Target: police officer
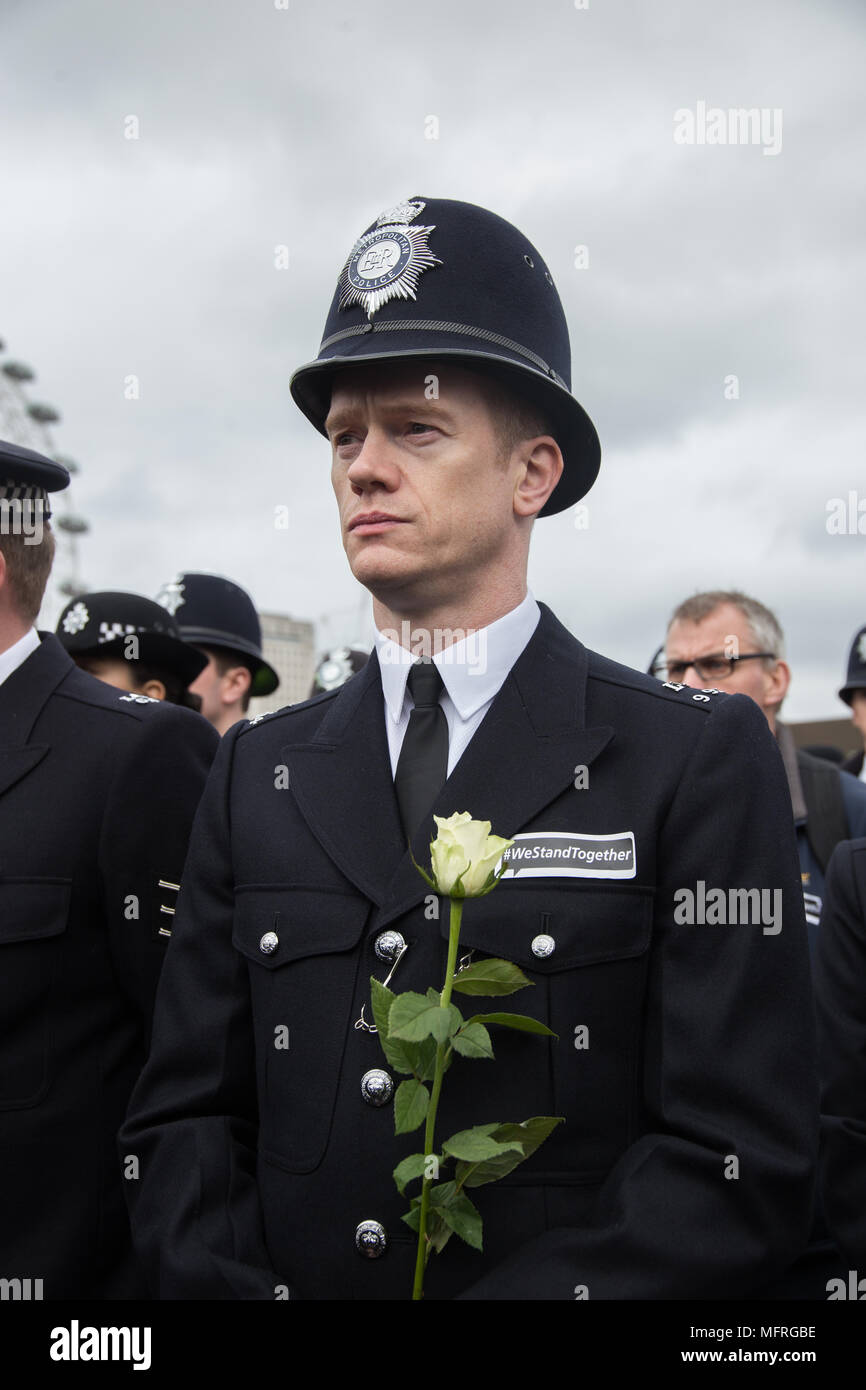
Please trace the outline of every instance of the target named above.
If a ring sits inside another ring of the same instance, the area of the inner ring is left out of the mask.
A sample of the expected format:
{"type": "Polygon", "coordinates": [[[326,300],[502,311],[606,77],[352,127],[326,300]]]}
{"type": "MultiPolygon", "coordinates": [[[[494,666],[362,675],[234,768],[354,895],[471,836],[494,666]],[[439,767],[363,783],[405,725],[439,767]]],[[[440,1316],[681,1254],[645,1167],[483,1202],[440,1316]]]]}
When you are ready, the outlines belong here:
{"type": "Polygon", "coordinates": [[[58,620],[57,636],[79,668],[117,688],[201,711],[201,698],[190,690],[190,686],[205,668],[207,658],[182,642],[175,620],[158,603],[136,594],[117,592],[99,592],[79,596],[66,605],[58,620]]]}
{"type": "Polygon", "coordinates": [[[198,573],[181,573],[160,589],[156,599],[177,621],[181,638],[205,656],[206,664],[191,686],[192,692],[200,697],[202,712],[222,736],[247,713],[251,698],[269,695],[279,687],[278,674],[262,655],[260,622],[252,599],[240,586],[221,576],[198,573]]]}
{"type": "Polygon", "coordinates": [[[369,1028],[371,974],[382,980],[400,957],[392,988],[423,990],[442,981],[449,914],[431,921],[426,886],[409,858],[428,862],[434,815],[467,812],[530,849],[544,835],[570,847],[555,871],[531,864],[464,909],[461,949],[515,960],[535,985],[528,1008],[552,1027],[556,1040],[500,1033],[490,1069],[454,1063],[443,1091],[440,1132],[546,1112],[566,1119],[511,1181],[478,1188],[485,1252],[452,1242],[428,1267],[427,1297],[502,1299],[737,1297],[785,1266],[806,1240],[817,1142],[817,1086],[804,920],[784,772],[765,720],[751,700],[661,684],[586,650],[525,587],[532,522],[562,511],[586,494],[600,466],[595,428],[571,393],[568,330],[551,275],[539,253],[516,228],[481,207],[418,197],[384,212],[351,248],[333,301],[318,358],[294,374],[293,398],[329,440],[343,542],[353,574],[372,592],[377,649],[360,673],[337,690],[233,730],[222,744],[193,838],[180,916],[160,996],[153,1051],[132,1101],[120,1151],[140,1163],[140,1181],[127,1186],[136,1234],[156,1295],[166,1298],[408,1299],[415,1251],[390,1174],[419,1136],[394,1137],[393,1077],[369,1028]],[[773,890],[775,922],[706,924],[696,904],[706,886],[773,890]],[[676,914],[684,892],[692,898],[692,922],[676,914]]]}
{"type": "MultiPolygon", "coordinates": [[[[849,653],[847,673],[845,683],[839,692],[839,697],[850,707],[852,720],[866,747],[866,624],[854,636],[849,653]]],[[[862,749],[845,760],[843,768],[866,783],[866,757],[862,749]]]]}
{"type": "Polygon", "coordinates": [[[48,495],[67,486],[70,477],[62,466],[31,451],[4,442],[0,446],[0,740],[0,1133],[0,1278],[30,1280],[31,1297],[132,1298],[146,1293],[131,1250],[121,1174],[114,1159],[117,1130],[146,1051],[155,989],[171,930],[190,825],[218,741],[206,722],[191,712],[110,687],[77,668],[55,635],[34,629],[51,565],[54,547],[48,495]],[[38,508],[40,535],[16,531],[9,507],[38,508]]]}

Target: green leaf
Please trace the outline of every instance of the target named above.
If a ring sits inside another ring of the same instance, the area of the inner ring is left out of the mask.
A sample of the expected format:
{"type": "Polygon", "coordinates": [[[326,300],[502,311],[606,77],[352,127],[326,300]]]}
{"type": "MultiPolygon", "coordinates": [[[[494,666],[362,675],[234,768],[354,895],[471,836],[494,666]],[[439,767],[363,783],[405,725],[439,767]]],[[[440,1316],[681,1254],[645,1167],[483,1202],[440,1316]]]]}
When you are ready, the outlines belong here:
{"type": "Polygon", "coordinates": [[[430,1198],[431,1208],[446,1226],[468,1244],[479,1251],[483,1250],[482,1235],[482,1219],[480,1213],[465,1193],[457,1190],[454,1181],[432,1187],[430,1198]]]}
{"type": "Polygon", "coordinates": [[[564,1122],[563,1117],[534,1117],[520,1124],[509,1123],[499,1126],[491,1132],[490,1138],[503,1143],[515,1142],[521,1145],[522,1151],[519,1155],[512,1152],[477,1163],[459,1162],[455,1172],[455,1180],[458,1186],[472,1188],[496,1181],[505,1176],[536,1151],[558,1124],[564,1122]]]}
{"type": "Polygon", "coordinates": [[[395,996],[388,988],[373,976],[370,980],[373,1020],[378,1031],[380,1038],[384,1040],[388,1037],[388,1015],[395,996]]]}
{"type": "Polygon", "coordinates": [[[436,1042],[429,1038],[420,1043],[411,1043],[391,1037],[388,1030],[388,1019],[390,1008],[396,996],[374,977],[370,979],[373,1020],[378,1031],[379,1041],[386,1059],[392,1068],[399,1073],[415,1075],[419,1080],[432,1080],[435,1067],[436,1042]]]}
{"type": "MultiPolygon", "coordinates": [[[[451,1236],[452,1232],[434,1208],[428,1208],[426,1233],[429,1244],[437,1253],[441,1253],[451,1236]]],[[[403,1215],[401,1219],[417,1234],[420,1223],[420,1198],[412,1198],[413,1206],[410,1212],[403,1215]]]]}
{"type": "Polygon", "coordinates": [[[453,981],[453,989],[469,995],[503,996],[518,991],[532,983],[517,966],[506,960],[491,958],[473,963],[455,975],[453,981]]]}
{"type": "Polygon", "coordinates": [[[462,1029],[453,1035],[451,1042],[454,1049],[463,1056],[476,1059],[493,1059],[494,1055],[492,1044],[488,1031],[479,1020],[473,1020],[465,1024],[462,1029]]]}
{"type": "MultiPolygon", "coordinates": [[[[453,1035],[458,1029],[462,1027],[464,1022],[462,1014],[454,1004],[449,1004],[450,1015],[451,1021],[449,1025],[449,1037],[453,1035]]],[[[438,1005],[441,997],[441,994],[431,987],[426,992],[426,996],[429,1001],[438,1005]]]]}
{"type": "Polygon", "coordinates": [[[467,1021],[466,1028],[473,1024],[494,1024],[529,1033],[554,1037],[559,1036],[541,1022],[529,1016],[507,1013],[477,1014],[467,1021]]]}
{"type": "Polygon", "coordinates": [[[404,994],[396,994],[388,1018],[388,1030],[391,1037],[404,1038],[408,1042],[421,1042],[426,1037],[435,1037],[436,1042],[443,1042],[464,1023],[458,1009],[439,1009],[439,995],[433,990],[429,991],[437,1001],[408,989],[404,994]]]}
{"type": "Polygon", "coordinates": [[[469,1162],[476,1162],[497,1157],[502,1154],[515,1150],[523,1160],[524,1155],[522,1142],[514,1140],[503,1142],[493,1139],[493,1133],[503,1127],[499,1125],[485,1125],[471,1128],[457,1133],[442,1144],[443,1151],[462,1161],[469,1162]]]}
{"type": "Polygon", "coordinates": [[[418,1043],[402,1043],[416,1062],[413,1071],[417,1079],[424,1081],[432,1081],[435,1073],[437,1046],[436,1040],[431,1036],[418,1043]]]}
{"type": "Polygon", "coordinates": [[[415,1153],[403,1159],[392,1172],[399,1194],[404,1195],[407,1184],[418,1178],[423,1177],[426,1163],[426,1155],[422,1153],[415,1153]]]}
{"type": "Polygon", "coordinates": [[[440,1009],[437,999],[435,1006],[428,997],[410,991],[395,996],[389,1014],[388,1025],[390,1037],[413,1042],[419,1042],[431,1035],[442,1043],[449,1037],[453,1022],[450,1010],[440,1009]]]}
{"type": "Polygon", "coordinates": [[[396,1091],[394,1104],[395,1134],[408,1133],[418,1128],[425,1120],[430,1098],[426,1087],[415,1079],[402,1082],[396,1091]]]}

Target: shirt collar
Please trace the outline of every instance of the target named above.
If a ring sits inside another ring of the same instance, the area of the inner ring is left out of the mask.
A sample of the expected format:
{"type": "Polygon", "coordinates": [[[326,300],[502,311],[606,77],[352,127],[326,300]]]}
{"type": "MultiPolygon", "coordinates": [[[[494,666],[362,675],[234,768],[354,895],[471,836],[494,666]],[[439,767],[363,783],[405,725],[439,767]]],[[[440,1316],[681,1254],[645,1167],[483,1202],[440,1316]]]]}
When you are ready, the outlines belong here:
{"type": "MultiPolygon", "coordinates": [[[[511,668],[527,644],[540,618],[540,610],[534,597],[528,589],[523,601],[499,619],[443,649],[432,658],[440,673],[446,690],[462,720],[468,719],[497,694],[511,668]]],[[[384,695],[390,716],[395,723],[399,722],[403,710],[409,668],[421,654],[417,640],[414,652],[377,629],[375,640],[384,695]]],[[[407,620],[404,634],[411,647],[413,640],[411,624],[407,620]]]]}
{"type": "Polygon", "coordinates": [[[32,627],[15,643],[0,654],[0,685],[4,682],[29,656],[41,644],[36,628],[32,627]]]}

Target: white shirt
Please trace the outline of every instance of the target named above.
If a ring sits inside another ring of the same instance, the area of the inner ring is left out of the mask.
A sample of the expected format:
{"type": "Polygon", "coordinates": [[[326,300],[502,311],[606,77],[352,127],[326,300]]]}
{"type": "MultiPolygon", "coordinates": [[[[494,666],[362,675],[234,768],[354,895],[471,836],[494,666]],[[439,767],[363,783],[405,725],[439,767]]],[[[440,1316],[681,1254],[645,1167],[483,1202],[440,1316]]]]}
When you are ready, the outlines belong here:
{"type": "Polygon", "coordinates": [[[40,646],[40,640],[37,630],[33,627],[13,645],[0,653],[0,686],[25,661],[30,654],[40,646]]]}
{"type": "Polygon", "coordinates": [[[414,634],[407,620],[400,634],[410,643],[411,650],[377,629],[375,640],[382,680],[385,718],[393,776],[414,703],[406,683],[410,666],[421,657],[431,656],[443,680],[444,689],[439,699],[447,720],[449,739],[448,777],[462,755],[515,662],[529,641],[540,619],[540,609],[530,591],[518,606],[494,622],[435,653],[421,647],[419,634],[414,634]]]}

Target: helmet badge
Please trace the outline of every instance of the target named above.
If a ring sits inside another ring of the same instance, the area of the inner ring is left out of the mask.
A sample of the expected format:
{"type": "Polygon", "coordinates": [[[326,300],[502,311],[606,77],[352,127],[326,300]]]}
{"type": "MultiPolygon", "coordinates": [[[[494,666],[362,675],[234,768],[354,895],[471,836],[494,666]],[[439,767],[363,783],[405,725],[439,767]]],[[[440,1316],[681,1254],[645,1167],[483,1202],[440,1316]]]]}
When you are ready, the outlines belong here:
{"type": "Polygon", "coordinates": [[[361,237],[355,244],[340,276],[340,309],[345,310],[357,304],[365,310],[369,320],[385,304],[394,298],[415,299],[419,275],[442,261],[429,250],[427,238],[435,226],[410,226],[426,205],[420,201],[400,203],[380,215],[375,229],[361,237]]]}

